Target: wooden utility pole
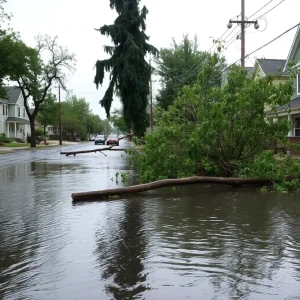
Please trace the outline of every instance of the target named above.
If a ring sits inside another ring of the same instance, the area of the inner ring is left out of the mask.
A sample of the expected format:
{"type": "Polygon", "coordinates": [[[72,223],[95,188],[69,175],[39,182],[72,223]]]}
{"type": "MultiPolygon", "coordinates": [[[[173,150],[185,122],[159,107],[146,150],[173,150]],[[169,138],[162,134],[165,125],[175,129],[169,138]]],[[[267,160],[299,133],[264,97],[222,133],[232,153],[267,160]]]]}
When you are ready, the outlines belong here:
{"type": "Polygon", "coordinates": [[[244,68],[245,66],[245,0],[241,0],[241,67],[244,68]]]}
{"type": "Polygon", "coordinates": [[[59,121],[58,119],[59,123],[59,144],[62,145],[62,135],[61,120],[61,106],[60,91],[60,84],[58,88],[59,90],[59,111],[58,109],[59,113],[59,121]]]}
{"type": "Polygon", "coordinates": [[[245,28],[246,24],[254,24],[255,29],[258,29],[259,27],[258,21],[249,21],[246,19],[245,18],[245,0],[241,0],[241,21],[234,21],[230,19],[228,25],[227,23],[227,27],[230,29],[231,28],[233,23],[240,24],[241,26],[241,67],[245,68],[245,28]]]}

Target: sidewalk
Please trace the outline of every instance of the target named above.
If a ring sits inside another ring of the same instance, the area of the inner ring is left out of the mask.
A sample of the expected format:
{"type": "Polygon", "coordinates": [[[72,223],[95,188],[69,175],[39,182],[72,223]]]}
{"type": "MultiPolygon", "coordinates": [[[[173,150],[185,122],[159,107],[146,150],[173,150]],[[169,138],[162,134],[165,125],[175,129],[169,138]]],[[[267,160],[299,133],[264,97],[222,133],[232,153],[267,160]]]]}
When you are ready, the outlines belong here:
{"type": "MultiPolygon", "coordinates": [[[[17,150],[24,150],[29,149],[33,149],[35,148],[30,148],[30,146],[18,147],[6,147],[0,146],[0,154],[6,153],[13,152],[17,150]]],[[[38,143],[36,148],[44,148],[56,146],[59,146],[59,141],[53,140],[48,140],[46,146],[42,141],[39,145],[38,143]]],[[[80,144],[80,142],[76,142],[62,141],[63,146],[66,145],[80,144]]]]}

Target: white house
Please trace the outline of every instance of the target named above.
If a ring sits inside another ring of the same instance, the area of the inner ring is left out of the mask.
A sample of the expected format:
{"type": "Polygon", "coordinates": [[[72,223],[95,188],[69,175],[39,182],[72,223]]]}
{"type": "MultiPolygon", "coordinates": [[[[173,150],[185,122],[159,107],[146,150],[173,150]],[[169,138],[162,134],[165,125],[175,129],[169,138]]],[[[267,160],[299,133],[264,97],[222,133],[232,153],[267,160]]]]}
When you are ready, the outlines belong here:
{"type": "Polygon", "coordinates": [[[24,106],[24,99],[22,95],[21,90],[17,87],[7,87],[7,91],[8,99],[0,99],[0,134],[4,133],[7,137],[20,139],[25,142],[27,135],[30,135],[30,130],[29,119],[24,106]]]}

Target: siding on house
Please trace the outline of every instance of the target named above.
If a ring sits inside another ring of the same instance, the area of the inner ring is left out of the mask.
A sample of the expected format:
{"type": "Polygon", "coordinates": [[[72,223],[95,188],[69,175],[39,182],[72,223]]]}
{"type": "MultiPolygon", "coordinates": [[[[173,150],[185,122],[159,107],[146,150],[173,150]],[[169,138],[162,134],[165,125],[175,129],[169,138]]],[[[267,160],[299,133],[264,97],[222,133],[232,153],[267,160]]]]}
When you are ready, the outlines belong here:
{"type": "MultiPolygon", "coordinates": [[[[297,64],[295,65],[300,64],[300,43],[299,43],[293,59],[293,61],[297,64]]],[[[295,91],[293,99],[294,98],[298,96],[300,95],[298,94],[297,93],[297,77],[294,82],[294,87],[295,91]]],[[[298,69],[300,73],[300,65],[298,65],[298,69]]]]}
{"type": "Polygon", "coordinates": [[[15,87],[7,87],[8,100],[0,99],[0,133],[4,133],[8,137],[21,139],[25,141],[27,135],[30,131],[29,123],[29,119],[25,110],[23,97],[19,88],[15,87]],[[7,106],[8,107],[7,111],[7,115],[3,111],[3,106],[7,106]]]}
{"type": "Polygon", "coordinates": [[[299,43],[294,56],[293,60],[297,62],[300,62],[300,43],[299,43]]]}

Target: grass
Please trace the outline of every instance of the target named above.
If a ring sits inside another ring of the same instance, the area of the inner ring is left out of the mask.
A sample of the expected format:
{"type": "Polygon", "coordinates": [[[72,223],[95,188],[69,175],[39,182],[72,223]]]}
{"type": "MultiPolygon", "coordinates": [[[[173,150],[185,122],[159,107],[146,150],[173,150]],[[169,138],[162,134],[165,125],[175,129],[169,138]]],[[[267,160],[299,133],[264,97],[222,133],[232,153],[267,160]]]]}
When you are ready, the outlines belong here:
{"type": "Polygon", "coordinates": [[[29,147],[30,145],[31,144],[25,143],[4,143],[4,147],[29,147]]]}

